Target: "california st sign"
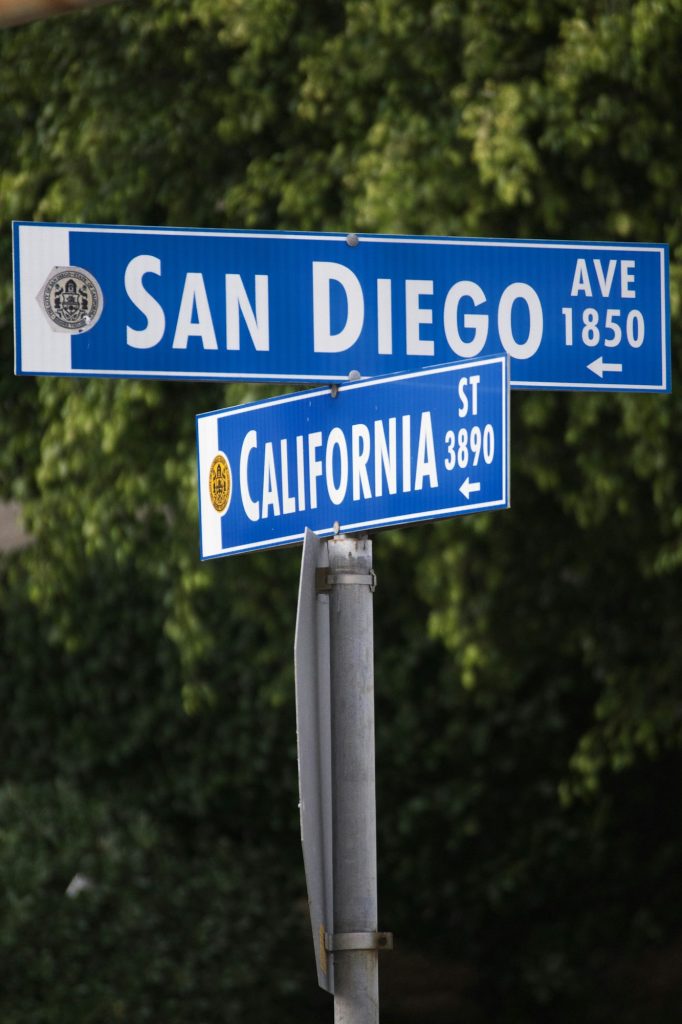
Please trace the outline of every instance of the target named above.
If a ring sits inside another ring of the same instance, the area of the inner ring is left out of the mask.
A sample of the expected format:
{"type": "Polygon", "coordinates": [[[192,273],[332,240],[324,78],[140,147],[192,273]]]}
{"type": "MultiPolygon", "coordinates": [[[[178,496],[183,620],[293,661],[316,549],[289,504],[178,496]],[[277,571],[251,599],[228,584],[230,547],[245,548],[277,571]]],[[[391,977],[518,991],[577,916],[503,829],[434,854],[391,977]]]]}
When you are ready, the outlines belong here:
{"type": "Polygon", "coordinates": [[[508,354],[513,388],[666,392],[670,391],[668,249],[656,244],[501,240],[43,224],[18,222],[14,226],[15,343],[16,373],[210,380],[343,382],[354,369],[364,377],[414,370],[457,360],[508,354]]]}
{"type": "Polygon", "coordinates": [[[508,359],[499,356],[384,377],[364,379],[338,387],[315,389],[208,413],[197,417],[198,476],[202,559],[300,542],[308,527],[320,537],[406,524],[504,507],[509,505],[508,359]]]}

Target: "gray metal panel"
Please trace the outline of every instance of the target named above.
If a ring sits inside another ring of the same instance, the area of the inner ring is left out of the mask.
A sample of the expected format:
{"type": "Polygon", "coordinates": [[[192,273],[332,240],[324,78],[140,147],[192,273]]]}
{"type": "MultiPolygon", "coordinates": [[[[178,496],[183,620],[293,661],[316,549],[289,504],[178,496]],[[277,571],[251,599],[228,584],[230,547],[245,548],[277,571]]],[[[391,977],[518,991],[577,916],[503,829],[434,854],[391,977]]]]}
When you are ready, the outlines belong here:
{"type": "Polygon", "coordinates": [[[326,954],[325,935],[333,932],[332,815],[330,681],[329,594],[316,592],[316,569],[329,566],[326,541],[320,541],[312,531],[305,530],[295,637],[295,675],[301,833],[308,898],[319,985],[330,993],[334,992],[333,956],[326,954]]]}

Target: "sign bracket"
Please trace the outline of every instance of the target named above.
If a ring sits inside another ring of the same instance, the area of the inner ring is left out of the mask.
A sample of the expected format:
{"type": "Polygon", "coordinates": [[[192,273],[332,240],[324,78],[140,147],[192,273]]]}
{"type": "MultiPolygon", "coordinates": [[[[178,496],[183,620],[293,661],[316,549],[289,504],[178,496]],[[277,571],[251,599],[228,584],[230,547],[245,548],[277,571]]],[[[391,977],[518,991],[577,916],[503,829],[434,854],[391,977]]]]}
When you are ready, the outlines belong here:
{"type": "Polygon", "coordinates": [[[325,948],[329,952],[364,950],[393,950],[393,932],[351,932],[331,934],[325,934],[325,948]]]}
{"type": "Polygon", "coordinates": [[[377,581],[375,570],[371,569],[368,573],[352,573],[348,572],[338,573],[332,573],[326,568],[317,568],[315,575],[316,594],[330,593],[334,585],[353,585],[360,586],[365,585],[369,586],[372,593],[376,591],[377,581]]]}

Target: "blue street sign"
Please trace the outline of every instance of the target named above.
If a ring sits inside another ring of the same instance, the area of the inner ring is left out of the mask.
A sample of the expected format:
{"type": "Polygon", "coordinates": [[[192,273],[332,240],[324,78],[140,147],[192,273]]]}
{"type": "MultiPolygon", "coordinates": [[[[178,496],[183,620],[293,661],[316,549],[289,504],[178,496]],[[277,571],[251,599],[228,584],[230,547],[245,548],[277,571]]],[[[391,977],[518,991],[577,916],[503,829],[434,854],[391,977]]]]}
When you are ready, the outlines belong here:
{"type": "Polygon", "coordinates": [[[364,379],[334,388],[316,389],[200,415],[197,422],[201,557],[208,558],[294,543],[302,539],[307,526],[321,537],[451,516],[508,506],[508,360],[498,356],[380,378],[364,379]]]}
{"type": "Polygon", "coordinates": [[[559,242],[87,226],[16,223],[14,227],[16,336],[16,373],[26,374],[274,381],[344,381],[353,369],[367,377],[506,352],[510,357],[513,388],[670,391],[668,251],[666,245],[559,242]]]}

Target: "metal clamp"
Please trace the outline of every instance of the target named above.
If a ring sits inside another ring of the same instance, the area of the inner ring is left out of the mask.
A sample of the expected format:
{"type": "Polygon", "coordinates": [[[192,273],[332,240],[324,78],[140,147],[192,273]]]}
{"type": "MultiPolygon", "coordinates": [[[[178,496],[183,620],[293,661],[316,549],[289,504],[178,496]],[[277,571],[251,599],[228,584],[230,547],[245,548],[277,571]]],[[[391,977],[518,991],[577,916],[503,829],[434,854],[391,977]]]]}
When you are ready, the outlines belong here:
{"type": "Polygon", "coordinates": [[[338,573],[331,573],[327,567],[317,567],[315,575],[316,593],[330,593],[333,586],[338,585],[368,585],[372,593],[376,590],[377,582],[376,574],[373,569],[368,573],[352,573],[348,572],[338,573]]]}
{"type": "Polygon", "coordinates": [[[325,947],[328,952],[376,950],[393,950],[393,934],[389,932],[347,932],[349,933],[325,934],[325,947]]]}

